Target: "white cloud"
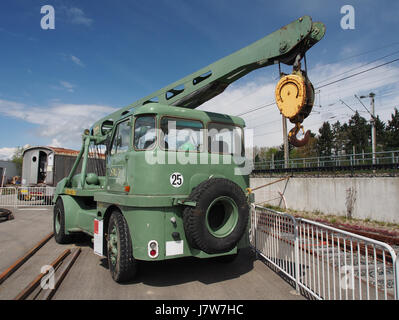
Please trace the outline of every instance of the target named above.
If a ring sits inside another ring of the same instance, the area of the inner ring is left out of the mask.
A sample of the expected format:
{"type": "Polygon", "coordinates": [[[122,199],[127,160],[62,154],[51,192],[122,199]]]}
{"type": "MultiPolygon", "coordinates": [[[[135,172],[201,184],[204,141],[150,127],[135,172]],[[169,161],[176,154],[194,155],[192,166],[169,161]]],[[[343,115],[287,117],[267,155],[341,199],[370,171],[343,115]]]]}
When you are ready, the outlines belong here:
{"type": "Polygon", "coordinates": [[[62,144],[57,140],[59,139],[53,138],[50,144],[50,146],[55,147],[62,147],[62,144]]]}
{"type": "Polygon", "coordinates": [[[17,149],[16,147],[2,147],[4,148],[0,148],[0,160],[11,160],[12,158],[12,157],[17,149]]]}
{"type": "Polygon", "coordinates": [[[61,86],[69,92],[73,93],[74,92],[74,88],[77,87],[69,82],[65,81],[60,81],[61,86]]]}
{"type": "Polygon", "coordinates": [[[83,67],[85,67],[85,64],[83,63],[82,62],[79,58],[73,55],[70,56],[70,57],[73,62],[77,65],[83,67]]]}
{"type": "Polygon", "coordinates": [[[115,108],[100,105],[72,104],[55,104],[48,107],[30,107],[23,104],[5,100],[0,100],[0,114],[5,116],[23,120],[29,123],[37,125],[37,129],[33,133],[41,138],[48,138],[48,145],[67,147],[79,147],[81,142],[81,135],[84,129],[91,127],[91,125],[102,117],[115,111],[115,108]]]}
{"type": "Polygon", "coordinates": [[[89,26],[93,23],[93,19],[87,17],[82,9],[74,7],[70,8],[66,8],[66,14],[68,19],[70,23],[80,25],[84,25],[89,26]]]}

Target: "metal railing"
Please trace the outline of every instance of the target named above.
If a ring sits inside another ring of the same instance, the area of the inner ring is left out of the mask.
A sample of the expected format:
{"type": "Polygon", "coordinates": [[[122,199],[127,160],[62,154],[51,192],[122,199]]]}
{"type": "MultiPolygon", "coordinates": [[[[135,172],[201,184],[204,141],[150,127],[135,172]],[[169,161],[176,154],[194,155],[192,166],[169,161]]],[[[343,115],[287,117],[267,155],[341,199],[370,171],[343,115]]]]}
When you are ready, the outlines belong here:
{"type": "MultiPolygon", "coordinates": [[[[302,168],[325,167],[357,166],[362,165],[373,165],[373,153],[359,153],[357,154],[334,155],[317,157],[301,158],[297,158],[289,159],[288,164],[288,168],[302,168]]],[[[380,165],[399,164],[399,151],[384,151],[384,152],[375,152],[375,164],[380,165]]],[[[254,170],[272,170],[284,168],[285,162],[284,160],[269,160],[265,161],[254,162],[254,170]]]]}
{"type": "Polygon", "coordinates": [[[55,188],[46,186],[47,187],[0,187],[0,207],[28,207],[49,206],[53,206],[52,199],[54,194],[55,188]]]}
{"type": "Polygon", "coordinates": [[[276,268],[292,282],[298,291],[315,299],[338,300],[399,300],[399,261],[394,250],[388,244],[305,219],[300,219],[284,213],[253,205],[251,219],[251,243],[256,253],[263,257],[267,263],[276,268]]]}

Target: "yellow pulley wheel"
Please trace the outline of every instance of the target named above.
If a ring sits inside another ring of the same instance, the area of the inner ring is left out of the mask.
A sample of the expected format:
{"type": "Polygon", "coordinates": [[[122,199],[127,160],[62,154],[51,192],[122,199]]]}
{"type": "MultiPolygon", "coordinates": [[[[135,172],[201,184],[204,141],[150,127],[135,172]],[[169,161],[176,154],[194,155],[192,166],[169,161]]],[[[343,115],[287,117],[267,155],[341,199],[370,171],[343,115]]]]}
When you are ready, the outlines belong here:
{"type": "Polygon", "coordinates": [[[276,101],[278,107],[280,111],[286,118],[293,119],[300,113],[307,102],[307,91],[306,82],[303,76],[293,74],[289,74],[291,75],[286,75],[281,78],[276,87],[275,93],[276,101]]]}

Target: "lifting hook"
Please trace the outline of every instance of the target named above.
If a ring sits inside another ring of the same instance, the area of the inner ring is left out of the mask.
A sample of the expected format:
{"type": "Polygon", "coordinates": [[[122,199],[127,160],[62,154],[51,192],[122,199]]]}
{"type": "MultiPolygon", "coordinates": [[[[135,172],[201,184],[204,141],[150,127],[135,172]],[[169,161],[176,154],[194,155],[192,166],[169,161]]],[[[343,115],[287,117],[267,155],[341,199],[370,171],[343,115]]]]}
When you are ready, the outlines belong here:
{"type": "Polygon", "coordinates": [[[307,130],[305,134],[304,129],[302,125],[298,122],[294,125],[296,126],[290,130],[288,135],[288,139],[291,144],[296,147],[301,147],[307,144],[310,138],[310,134],[311,134],[310,130],[307,130]],[[304,134],[304,138],[300,140],[295,136],[300,132],[298,131],[302,130],[304,134]]]}

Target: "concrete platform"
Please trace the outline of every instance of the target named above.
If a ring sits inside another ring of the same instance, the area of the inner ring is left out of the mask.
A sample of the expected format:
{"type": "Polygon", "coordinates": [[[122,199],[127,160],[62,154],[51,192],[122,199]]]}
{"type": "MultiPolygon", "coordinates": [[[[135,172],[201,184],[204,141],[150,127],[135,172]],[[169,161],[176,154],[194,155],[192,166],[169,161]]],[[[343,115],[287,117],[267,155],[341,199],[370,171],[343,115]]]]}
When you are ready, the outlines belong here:
{"type": "MultiPolygon", "coordinates": [[[[109,272],[106,259],[95,255],[90,241],[73,245],[59,245],[52,239],[33,256],[29,262],[0,286],[0,299],[10,299],[40,272],[41,265],[49,263],[65,249],[75,246],[81,247],[82,251],[80,255],[58,290],[53,299],[73,300],[80,299],[103,299],[112,300],[116,299],[209,300],[304,300],[303,296],[297,295],[291,286],[260,261],[256,260],[251,250],[243,250],[235,261],[230,264],[219,263],[208,259],[185,258],[156,262],[140,262],[137,276],[134,282],[123,284],[118,284],[113,281],[109,272]]],[[[15,219],[0,224],[0,273],[52,230],[52,210],[14,210],[15,219]]]]}

